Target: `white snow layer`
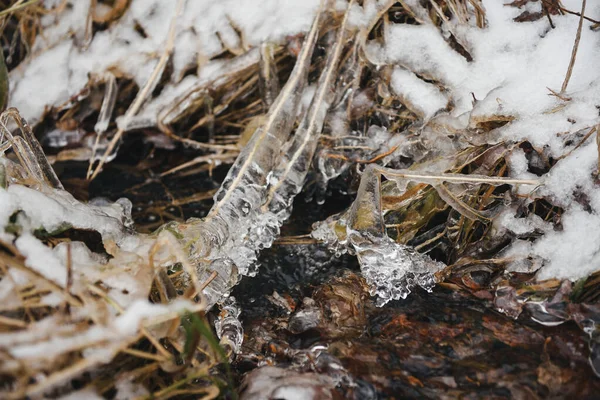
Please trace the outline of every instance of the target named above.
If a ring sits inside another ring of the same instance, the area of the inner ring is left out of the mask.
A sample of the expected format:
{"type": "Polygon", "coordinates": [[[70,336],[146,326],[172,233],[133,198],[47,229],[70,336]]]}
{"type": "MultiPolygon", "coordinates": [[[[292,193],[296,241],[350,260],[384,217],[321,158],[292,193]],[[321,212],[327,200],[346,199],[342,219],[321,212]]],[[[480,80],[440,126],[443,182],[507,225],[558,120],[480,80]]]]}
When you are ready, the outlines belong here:
{"type": "MultiPolygon", "coordinates": [[[[44,34],[38,38],[34,47],[35,56],[11,73],[10,105],[18,108],[23,116],[32,123],[38,122],[46,106],[62,104],[83,89],[88,81],[88,74],[99,75],[112,68],[132,77],[140,87],[146,82],[161,55],[167,40],[169,27],[179,1],[134,0],[122,18],[104,31],[97,32],[87,47],[82,44],[90,0],[69,0],[65,11],[57,15],[51,14],[43,18],[44,34]]],[[[184,71],[195,64],[199,57],[209,58],[221,52],[225,47],[242,51],[244,46],[255,46],[264,40],[281,41],[285,36],[308,30],[320,0],[220,0],[194,0],[185,2],[184,9],[178,18],[173,56],[174,79],[180,78],[184,71]],[[242,32],[241,37],[235,30],[242,32]]]]}

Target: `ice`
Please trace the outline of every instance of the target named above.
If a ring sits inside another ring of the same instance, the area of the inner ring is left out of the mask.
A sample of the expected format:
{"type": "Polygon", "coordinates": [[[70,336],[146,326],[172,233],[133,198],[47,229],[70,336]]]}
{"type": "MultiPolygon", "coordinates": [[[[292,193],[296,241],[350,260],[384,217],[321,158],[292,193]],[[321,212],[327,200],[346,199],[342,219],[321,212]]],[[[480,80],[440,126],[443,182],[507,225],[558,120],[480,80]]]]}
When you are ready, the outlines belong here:
{"type": "Polygon", "coordinates": [[[294,198],[302,189],[315,153],[324,122],[332,102],[335,92],[332,88],[336,71],[343,47],[345,43],[344,38],[346,32],[347,14],[339,28],[334,47],[330,53],[326,66],[321,75],[311,102],[288,148],[278,166],[269,177],[267,198],[262,208],[262,214],[253,226],[250,236],[250,240],[255,242],[258,248],[269,247],[279,233],[279,228],[291,213],[291,209],[294,198]]]}
{"type": "Polygon", "coordinates": [[[314,238],[325,241],[329,248],[339,254],[345,252],[339,248],[347,247],[355,253],[359,261],[362,274],[371,288],[370,294],[376,297],[377,306],[382,306],[392,300],[405,299],[417,285],[430,292],[437,281],[435,274],[445,267],[444,263],[437,262],[407,246],[396,243],[386,235],[381,206],[381,193],[379,172],[372,166],[368,166],[363,174],[357,196],[349,211],[337,217],[315,224],[312,234],[314,238]]]}
{"type": "Polygon", "coordinates": [[[104,97],[99,114],[97,122],[94,127],[95,132],[100,135],[106,131],[110,122],[118,93],[115,75],[109,72],[105,74],[105,92],[104,97]]]}
{"type": "MultiPolygon", "coordinates": [[[[128,233],[125,224],[131,217],[123,211],[130,211],[131,204],[127,200],[123,200],[124,207],[129,210],[124,210],[122,205],[116,204],[97,206],[84,204],[77,201],[68,193],[59,189],[50,189],[45,193],[23,186],[15,184],[5,189],[0,188],[0,192],[7,200],[6,204],[12,204],[14,208],[10,214],[19,209],[24,212],[32,229],[44,228],[48,232],[52,232],[70,227],[97,230],[104,238],[119,241],[128,233]]],[[[7,223],[7,219],[0,221],[1,226],[7,223]]]]}
{"type": "MultiPolygon", "coordinates": [[[[14,357],[20,359],[52,358],[64,353],[88,346],[105,343],[112,340],[112,345],[106,348],[110,351],[118,351],[120,343],[136,335],[142,323],[146,321],[151,324],[172,313],[197,308],[197,306],[187,301],[179,300],[169,305],[151,304],[146,300],[139,300],[133,304],[121,315],[115,318],[113,322],[105,326],[97,325],[82,332],[65,332],[61,335],[53,335],[41,341],[35,341],[36,338],[27,336],[12,340],[10,335],[2,335],[5,345],[11,344],[9,352],[14,357]]],[[[36,332],[43,332],[37,328],[36,332]]],[[[19,336],[24,333],[20,331],[19,336]]]]}
{"type": "Polygon", "coordinates": [[[222,345],[227,346],[236,354],[240,352],[244,336],[244,330],[239,318],[241,310],[234,297],[230,296],[221,303],[221,311],[215,323],[215,328],[218,339],[219,338],[222,345]]]}
{"type": "Polygon", "coordinates": [[[324,19],[323,13],[316,18],[303,46],[292,74],[270,108],[265,123],[256,130],[240,154],[214,197],[215,204],[204,221],[194,222],[184,230],[185,242],[191,243],[193,260],[198,260],[199,279],[207,279],[214,271],[219,275],[205,290],[210,306],[221,297],[226,296],[242,275],[256,275],[257,251],[270,246],[278,236],[280,226],[289,217],[293,200],[302,188],[314,154],[324,121],[335,93],[333,89],[335,71],[344,45],[345,21],[339,29],[335,47],[331,52],[308,109],[304,113],[293,139],[285,146],[300,106],[311,56],[317,37],[318,30],[324,19]]]}
{"type": "Polygon", "coordinates": [[[377,296],[376,305],[381,306],[392,300],[405,299],[415,287],[419,286],[427,291],[431,291],[437,281],[434,273],[440,271],[446,265],[431,260],[428,256],[417,253],[414,249],[396,243],[387,237],[381,240],[371,240],[365,241],[363,237],[350,236],[352,243],[361,266],[361,272],[371,287],[371,295],[377,296]]]}

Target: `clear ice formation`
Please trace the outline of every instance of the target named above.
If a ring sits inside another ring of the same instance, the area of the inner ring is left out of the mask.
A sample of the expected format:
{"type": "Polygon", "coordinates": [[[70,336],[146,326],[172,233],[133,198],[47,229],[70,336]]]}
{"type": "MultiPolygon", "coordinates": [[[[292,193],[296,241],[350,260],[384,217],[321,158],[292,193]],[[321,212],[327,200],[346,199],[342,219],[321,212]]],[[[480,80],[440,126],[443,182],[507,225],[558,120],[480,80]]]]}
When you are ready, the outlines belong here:
{"type": "Polygon", "coordinates": [[[215,323],[215,328],[217,336],[220,340],[221,344],[230,347],[234,354],[239,353],[243,342],[244,330],[239,318],[241,311],[240,307],[238,306],[235,298],[231,296],[225,299],[221,304],[221,312],[215,323]]]}
{"type": "Polygon", "coordinates": [[[347,15],[338,31],[336,44],[331,51],[309,108],[304,114],[293,138],[288,142],[299,108],[301,99],[306,83],[312,53],[325,18],[323,12],[319,12],[307,36],[290,77],[270,108],[264,124],[257,129],[236,160],[214,198],[215,204],[205,219],[189,221],[176,227],[182,238],[183,245],[188,249],[191,261],[198,266],[198,277],[201,282],[211,280],[204,292],[210,307],[221,300],[239,280],[242,275],[253,276],[256,272],[257,251],[270,246],[279,234],[280,225],[290,216],[293,199],[301,190],[318,142],[324,121],[334,96],[333,84],[336,70],[343,48],[347,15]]]}
{"type": "Polygon", "coordinates": [[[371,288],[370,294],[377,297],[376,304],[381,307],[391,300],[405,299],[415,286],[419,286],[430,292],[437,281],[435,273],[444,268],[444,264],[433,260],[428,256],[417,252],[409,246],[398,244],[386,235],[381,207],[380,176],[375,167],[369,165],[363,174],[357,196],[351,208],[344,214],[316,224],[312,233],[313,238],[323,241],[338,255],[348,251],[356,254],[360,264],[362,273],[371,288]]]}
{"type": "Polygon", "coordinates": [[[25,119],[21,116],[16,108],[9,108],[0,115],[0,154],[3,154],[8,148],[12,147],[22,166],[33,181],[44,182],[54,188],[63,189],[62,185],[48,161],[44,153],[31,128],[25,119]],[[18,126],[18,133],[14,136],[10,128],[10,119],[18,126]]]}

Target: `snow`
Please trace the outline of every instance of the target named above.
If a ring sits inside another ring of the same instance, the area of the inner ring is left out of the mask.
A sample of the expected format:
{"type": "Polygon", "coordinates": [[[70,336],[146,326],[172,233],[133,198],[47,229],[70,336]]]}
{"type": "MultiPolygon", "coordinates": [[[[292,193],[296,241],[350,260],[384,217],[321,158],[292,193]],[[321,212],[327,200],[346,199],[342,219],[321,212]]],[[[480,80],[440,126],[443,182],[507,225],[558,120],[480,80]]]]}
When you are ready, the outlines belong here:
{"type": "MultiPolygon", "coordinates": [[[[386,32],[386,43],[382,46],[375,43],[369,44],[368,53],[377,64],[389,64],[400,65],[425,78],[439,82],[447,87],[454,109],[450,112],[454,116],[469,112],[472,121],[495,115],[509,115],[522,118],[506,127],[503,134],[506,139],[520,140],[526,138],[535,146],[548,144],[558,151],[558,141],[549,138],[548,127],[553,126],[552,131],[574,131],[594,123],[597,117],[597,112],[592,113],[595,104],[588,100],[599,101],[598,74],[591,71],[587,66],[596,64],[600,59],[599,35],[589,29],[589,22],[584,24],[577,60],[567,93],[574,98],[560,113],[548,114],[550,110],[561,104],[561,100],[549,94],[549,87],[559,92],[567,69],[578,23],[578,18],[566,15],[553,18],[557,29],[550,29],[547,19],[524,23],[516,23],[511,20],[523,10],[506,6],[500,1],[488,0],[483,2],[489,24],[484,30],[474,27],[458,26],[454,29],[470,51],[474,61],[470,62],[451,47],[436,27],[430,24],[420,25],[393,25],[386,32]],[[473,108],[473,95],[479,101],[473,108]],[[575,120],[575,124],[568,123],[567,118],[575,120]]],[[[427,108],[431,100],[426,89],[419,91],[424,98],[417,104],[427,108]]],[[[587,9],[590,15],[598,14],[598,4],[594,11],[587,9]]],[[[575,0],[571,6],[575,9],[580,9],[575,0]]]]}
{"type": "Polygon", "coordinates": [[[25,264],[45,277],[57,283],[62,287],[65,287],[67,278],[67,271],[65,266],[49,247],[46,246],[32,235],[28,233],[24,233],[14,242],[18,250],[26,257],[25,264]]]}
{"type": "Polygon", "coordinates": [[[80,203],[73,198],[69,193],[58,190],[49,191],[45,193],[22,185],[14,184],[5,189],[0,188],[0,199],[3,206],[0,215],[0,227],[4,227],[8,221],[8,217],[18,210],[23,211],[29,224],[32,229],[44,228],[49,233],[65,227],[76,227],[82,229],[97,230],[105,238],[120,239],[123,235],[124,228],[123,223],[127,218],[123,210],[126,205],[114,204],[106,206],[97,206],[80,203]]]}
{"type": "MultiPolygon", "coordinates": [[[[109,325],[96,325],[80,333],[66,332],[61,335],[56,332],[44,340],[33,343],[19,336],[17,342],[10,340],[14,335],[0,335],[0,339],[6,346],[11,345],[8,350],[12,356],[21,359],[31,359],[42,358],[51,359],[61,354],[90,346],[102,344],[107,342],[111,345],[106,348],[117,350],[122,343],[136,336],[139,329],[145,321],[149,324],[156,324],[161,322],[161,317],[168,317],[186,310],[197,310],[199,305],[183,300],[178,300],[168,305],[156,304],[151,304],[146,300],[139,300],[131,305],[125,312],[117,317],[109,325]]],[[[35,332],[45,332],[36,328],[35,332]]],[[[28,339],[40,339],[34,336],[28,339]]],[[[17,335],[21,336],[22,332],[17,335]]]]}
{"type": "Polygon", "coordinates": [[[412,111],[427,120],[447,106],[448,100],[435,85],[426,82],[420,79],[412,72],[397,67],[392,74],[391,86],[395,93],[402,98],[404,103],[409,107],[412,105],[412,111]]]}
{"type": "MultiPolygon", "coordinates": [[[[34,50],[37,56],[10,73],[11,91],[9,105],[18,108],[23,116],[33,124],[40,120],[46,106],[55,106],[65,102],[84,88],[90,74],[99,76],[109,69],[114,68],[133,78],[140,87],[146,82],[164,49],[170,24],[177,6],[177,1],[134,0],[120,20],[104,31],[97,32],[87,48],[79,43],[84,36],[85,24],[89,7],[89,0],[69,0],[66,8],[58,17],[51,14],[43,18],[44,34],[35,42],[34,50]],[[136,26],[141,26],[143,34],[136,31],[136,26]]],[[[227,47],[240,52],[244,52],[244,46],[255,47],[263,41],[282,42],[285,36],[307,31],[321,0],[308,0],[300,2],[292,0],[225,0],[216,2],[211,0],[185,1],[184,9],[177,21],[173,57],[175,78],[181,78],[184,71],[195,64],[198,57],[210,58],[220,53],[227,47]],[[243,33],[241,38],[236,31],[243,33]]]]}

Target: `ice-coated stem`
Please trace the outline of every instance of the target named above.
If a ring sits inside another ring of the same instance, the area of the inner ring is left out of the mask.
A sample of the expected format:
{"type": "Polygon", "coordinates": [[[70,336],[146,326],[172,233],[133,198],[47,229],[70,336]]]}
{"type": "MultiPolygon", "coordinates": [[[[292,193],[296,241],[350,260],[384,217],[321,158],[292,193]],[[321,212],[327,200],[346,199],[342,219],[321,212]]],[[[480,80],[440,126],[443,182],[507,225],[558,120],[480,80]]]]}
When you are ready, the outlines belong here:
{"type": "Polygon", "coordinates": [[[377,304],[381,306],[390,301],[406,297],[416,285],[430,291],[435,283],[435,273],[443,268],[444,264],[437,262],[407,246],[396,243],[386,235],[381,204],[381,182],[378,167],[369,164],[362,177],[356,199],[350,209],[347,224],[347,232],[348,240],[355,252],[361,266],[361,272],[372,288],[371,294],[377,296],[377,304]]]}
{"type": "Polygon", "coordinates": [[[44,182],[53,188],[64,189],[56,174],[47,159],[40,145],[26,120],[21,116],[16,108],[9,108],[0,115],[0,152],[4,152],[11,146],[15,147],[15,152],[22,165],[27,171],[30,177],[40,182],[44,182]],[[20,129],[21,136],[14,136],[7,127],[8,121],[12,118],[20,129]],[[6,135],[7,141],[3,143],[3,139],[6,135]]]}
{"type": "MultiPolygon", "coordinates": [[[[338,31],[334,46],[329,55],[324,69],[319,79],[316,91],[310,104],[284,156],[269,178],[268,193],[257,219],[252,225],[249,236],[250,242],[254,244],[256,250],[269,247],[279,234],[279,228],[290,215],[293,201],[296,195],[301,191],[315,153],[324,122],[334,97],[335,91],[333,90],[335,73],[338,68],[343,48],[346,43],[344,40],[349,12],[346,13],[338,31]]],[[[352,6],[353,0],[348,4],[348,12],[352,6]]]]}
{"type": "Polygon", "coordinates": [[[248,274],[248,265],[256,258],[255,251],[237,244],[243,241],[256,214],[267,196],[267,176],[281,160],[281,149],[288,138],[295,121],[302,94],[307,81],[309,67],[312,55],[324,17],[321,4],[290,77],[269,109],[263,125],[256,129],[247,145],[242,150],[215,196],[215,203],[205,220],[193,220],[179,226],[178,230],[183,236],[182,242],[189,252],[191,261],[198,265],[199,280],[207,279],[215,271],[218,275],[204,291],[210,305],[221,299],[239,279],[239,273],[248,274]],[[232,261],[231,250],[235,250],[238,262],[232,261]]]}

